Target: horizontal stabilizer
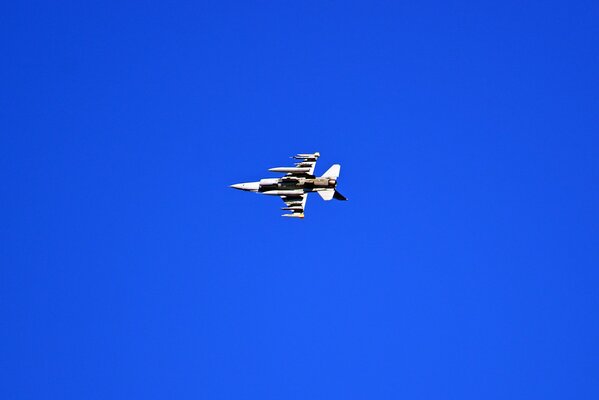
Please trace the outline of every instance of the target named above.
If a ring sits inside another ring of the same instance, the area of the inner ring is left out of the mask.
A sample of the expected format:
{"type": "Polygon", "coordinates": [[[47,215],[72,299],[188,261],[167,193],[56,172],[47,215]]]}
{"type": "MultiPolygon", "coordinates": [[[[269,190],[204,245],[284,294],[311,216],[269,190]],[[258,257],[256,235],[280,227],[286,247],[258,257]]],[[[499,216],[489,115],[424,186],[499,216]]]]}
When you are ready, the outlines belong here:
{"type": "Polygon", "coordinates": [[[328,201],[332,199],[334,197],[335,191],[334,189],[329,189],[325,190],[317,191],[317,193],[321,196],[323,200],[328,201]]]}
{"type": "Polygon", "coordinates": [[[339,177],[340,173],[340,164],[333,164],[322,176],[322,178],[331,178],[336,179],[339,177]]]}

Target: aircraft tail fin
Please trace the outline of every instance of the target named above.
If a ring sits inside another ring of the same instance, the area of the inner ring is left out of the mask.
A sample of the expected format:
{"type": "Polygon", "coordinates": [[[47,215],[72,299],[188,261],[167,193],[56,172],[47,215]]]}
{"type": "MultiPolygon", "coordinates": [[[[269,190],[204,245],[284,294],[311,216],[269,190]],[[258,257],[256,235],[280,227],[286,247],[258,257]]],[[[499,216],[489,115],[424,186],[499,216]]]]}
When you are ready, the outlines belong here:
{"type": "Polygon", "coordinates": [[[347,198],[340,193],[336,190],[335,189],[334,195],[333,197],[338,200],[345,201],[347,201],[347,198]]]}
{"type": "Polygon", "coordinates": [[[340,164],[333,164],[322,176],[322,178],[331,178],[336,179],[339,177],[340,173],[340,164]]]}
{"type": "MultiPolygon", "coordinates": [[[[337,190],[333,188],[334,189],[330,189],[320,190],[316,192],[324,199],[322,200],[328,201],[334,198],[338,200],[348,200],[344,196],[340,194],[337,190]]],[[[335,180],[339,177],[340,173],[340,168],[341,168],[340,164],[333,164],[320,178],[326,178],[335,179],[335,180]]]]}

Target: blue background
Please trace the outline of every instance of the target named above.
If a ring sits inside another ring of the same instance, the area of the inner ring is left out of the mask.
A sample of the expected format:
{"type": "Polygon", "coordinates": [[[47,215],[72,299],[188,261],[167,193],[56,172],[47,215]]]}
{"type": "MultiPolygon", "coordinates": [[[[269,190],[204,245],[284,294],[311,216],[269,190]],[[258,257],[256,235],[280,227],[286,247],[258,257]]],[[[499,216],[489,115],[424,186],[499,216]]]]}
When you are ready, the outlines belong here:
{"type": "Polygon", "coordinates": [[[0,276],[1,326],[0,397],[4,399],[164,399],[599,399],[599,79],[599,6],[596,1],[406,2],[20,2],[5,2],[1,9],[0,276]],[[292,153],[321,151],[318,174],[337,162],[342,164],[339,189],[351,201],[326,203],[311,195],[304,220],[280,218],[281,200],[228,189],[228,185],[276,175],[265,170],[287,164],[292,153]]]}

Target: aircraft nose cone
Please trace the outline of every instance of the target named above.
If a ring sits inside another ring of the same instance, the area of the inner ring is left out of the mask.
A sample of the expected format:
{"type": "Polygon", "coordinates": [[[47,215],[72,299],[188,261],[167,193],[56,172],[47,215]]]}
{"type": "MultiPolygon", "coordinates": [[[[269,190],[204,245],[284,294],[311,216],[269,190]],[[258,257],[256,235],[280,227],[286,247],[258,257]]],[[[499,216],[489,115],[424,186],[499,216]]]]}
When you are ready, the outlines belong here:
{"type": "Polygon", "coordinates": [[[246,191],[258,191],[259,189],[259,182],[246,182],[244,183],[240,183],[231,185],[230,187],[233,188],[246,191]]]}

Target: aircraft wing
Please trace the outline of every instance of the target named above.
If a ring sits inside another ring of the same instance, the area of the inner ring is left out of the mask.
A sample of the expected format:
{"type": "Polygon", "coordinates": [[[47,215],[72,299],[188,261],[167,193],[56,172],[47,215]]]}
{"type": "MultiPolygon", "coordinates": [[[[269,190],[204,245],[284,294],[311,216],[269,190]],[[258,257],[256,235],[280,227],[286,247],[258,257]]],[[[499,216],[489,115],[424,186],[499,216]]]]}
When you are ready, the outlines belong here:
{"type": "Polygon", "coordinates": [[[309,193],[304,193],[303,195],[297,196],[280,196],[287,206],[282,208],[284,210],[291,211],[291,213],[281,215],[287,217],[304,218],[304,212],[307,199],[309,193]]]}
{"type": "MultiPolygon", "coordinates": [[[[314,172],[317,160],[320,156],[319,152],[314,153],[308,153],[298,154],[292,157],[298,161],[295,165],[299,168],[308,168],[308,171],[299,173],[299,175],[314,175],[314,172]]],[[[292,172],[287,175],[295,175],[297,174],[292,172]]]]}
{"type": "Polygon", "coordinates": [[[270,168],[269,171],[274,172],[279,172],[286,173],[286,177],[313,177],[317,159],[318,159],[321,154],[317,152],[315,153],[303,153],[290,157],[296,159],[295,166],[291,167],[280,167],[270,168]]]}

